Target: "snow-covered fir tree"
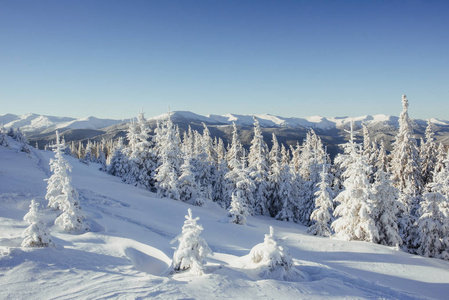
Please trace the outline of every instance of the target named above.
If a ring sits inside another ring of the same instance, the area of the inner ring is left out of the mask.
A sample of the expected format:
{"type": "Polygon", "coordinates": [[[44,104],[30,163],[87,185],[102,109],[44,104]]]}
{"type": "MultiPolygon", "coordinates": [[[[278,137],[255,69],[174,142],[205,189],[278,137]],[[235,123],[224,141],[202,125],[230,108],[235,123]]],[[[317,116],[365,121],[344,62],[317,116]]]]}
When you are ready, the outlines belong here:
{"type": "Polygon", "coordinates": [[[1,128],[0,126],[0,146],[7,147],[9,147],[9,144],[6,137],[5,130],[3,126],[3,125],[0,124],[1,128]]]}
{"type": "Polygon", "coordinates": [[[112,153],[108,158],[107,165],[107,173],[116,176],[123,178],[126,175],[127,169],[126,170],[128,160],[126,155],[124,152],[123,138],[121,136],[115,143],[113,148],[112,153]]]}
{"type": "Polygon", "coordinates": [[[363,141],[363,155],[365,155],[367,159],[368,164],[371,166],[371,174],[369,174],[369,179],[370,183],[374,183],[374,175],[376,171],[376,159],[378,154],[377,151],[377,144],[372,141],[368,127],[366,124],[362,123],[363,141]]]}
{"type": "Polygon", "coordinates": [[[244,155],[244,151],[243,146],[239,138],[237,128],[234,122],[233,124],[233,128],[232,139],[231,144],[228,151],[227,152],[227,156],[228,168],[231,170],[235,168],[236,166],[240,167],[240,164],[244,155]]]}
{"type": "Polygon", "coordinates": [[[441,171],[445,166],[445,165],[444,161],[446,160],[447,152],[445,149],[444,145],[440,142],[437,148],[436,153],[436,159],[434,173],[437,173],[441,171]]]}
{"type": "Polygon", "coordinates": [[[315,207],[315,199],[318,188],[318,184],[320,181],[320,174],[322,167],[327,161],[327,157],[321,140],[312,129],[307,134],[306,139],[301,149],[300,158],[299,156],[300,163],[299,174],[303,179],[301,200],[299,214],[299,221],[306,226],[310,226],[311,224],[310,216],[315,207]]]}
{"type": "Polygon", "coordinates": [[[84,155],[81,159],[80,157],[80,161],[86,164],[88,164],[94,160],[93,150],[92,147],[92,143],[88,139],[85,150],[84,151],[84,155]]]}
{"type": "Polygon", "coordinates": [[[232,170],[227,173],[225,177],[227,184],[228,192],[231,196],[231,200],[229,210],[229,214],[231,217],[231,223],[244,224],[246,221],[246,215],[253,214],[254,206],[254,199],[253,197],[255,188],[254,184],[249,175],[248,170],[245,166],[245,157],[240,158],[234,157],[228,164],[233,166],[232,170]]]}
{"type": "Polygon", "coordinates": [[[284,221],[291,221],[298,222],[298,216],[299,204],[297,200],[297,195],[295,187],[295,176],[291,170],[289,164],[284,157],[288,154],[283,144],[281,147],[281,161],[280,166],[272,165],[270,177],[271,187],[273,198],[272,202],[274,205],[271,210],[276,212],[275,217],[276,219],[284,221]]]}
{"type": "Polygon", "coordinates": [[[390,156],[390,171],[392,175],[391,179],[400,192],[399,199],[399,209],[398,218],[399,232],[404,243],[411,252],[416,246],[416,229],[414,225],[418,217],[419,202],[421,201],[421,193],[423,189],[423,185],[418,150],[416,142],[412,135],[413,133],[411,121],[408,115],[408,108],[409,104],[405,95],[402,95],[402,102],[403,109],[400,115],[399,122],[399,130],[393,145],[393,149],[390,156]]]}
{"type": "Polygon", "coordinates": [[[321,180],[318,186],[318,191],[316,192],[315,209],[312,213],[310,218],[313,223],[308,230],[308,232],[314,235],[325,236],[331,236],[332,234],[331,230],[329,226],[332,218],[333,209],[333,205],[331,196],[332,192],[329,185],[328,178],[328,174],[326,171],[326,165],[323,165],[323,169],[321,175],[321,180]]]}
{"type": "Polygon", "coordinates": [[[393,186],[388,174],[384,172],[382,168],[381,168],[376,171],[375,181],[372,189],[373,209],[371,214],[374,220],[379,236],[377,243],[390,246],[402,245],[402,240],[400,236],[397,223],[398,203],[398,189],[393,186]]]}
{"type": "Polygon", "coordinates": [[[288,249],[283,242],[274,236],[274,230],[272,226],[270,226],[270,233],[265,235],[264,242],[256,245],[250,250],[249,257],[251,261],[260,267],[259,275],[264,278],[270,278],[282,280],[289,280],[293,274],[292,273],[293,261],[288,249]]]}
{"type": "Polygon", "coordinates": [[[419,151],[421,161],[421,165],[423,184],[426,185],[431,182],[432,182],[433,178],[433,173],[435,169],[437,157],[437,146],[434,141],[434,134],[432,128],[432,124],[430,120],[428,120],[428,124],[425,131],[425,141],[422,142],[419,151]]]}
{"type": "Polygon", "coordinates": [[[247,217],[249,214],[249,210],[247,202],[248,202],[243,191],[238,189],[232,193],[230,206],[229,207],[229,217],[231,217],[230,221],[228,222],[240,225],[246,225],[246,221],[247,217]]]}
{"type": "Polygon", "coordinates": [[[354,141],[353,127],[351,122],[350,140],[346,147],[348,155],[351,157],[343,175],[345,179],[343,183],[345,189],[333,200],[339,203],[334,212],[334,216],[339,218],[334,221],[331,226],[337,236],[346,240],[358,240],[371,242],[375,242],[379,238],[377,229],[374,221],[371,216],[371,209],[372,196],[368,176],[370,172],[370,168],[365,157],[359,147],[354,141]]]}
{"type": "Polygon", "coordinates": [[[53,245],[52,239],[48,228],[44,221],[42,212],[39,207],[39,203],[32,198],[29,212],[24,216],[24,220],[31,224],[25,230],[22,234],[23,241],[21,245],[23,247],[47,247],[53,245]]]}
{"type": "Polygon", "coordinates": [[[399,130],[394,143],[393,144],[393,149],[391,153],[391,158],[390,171],[392,175],[392,180],[401,192],[407,187],[411,187],[416,196],[422,191],[423,185],[421,177],[421,171],[419,163],[419,154],[416,141],[413,137],[413,131],[410,119],[408,115],[408,108],[409,104],[405,95],[402,95],[402,101],[403,111],[401,112],[399,120],[399,130]]]}
{"type": "Polygon", "coordinates": [[[80,205],[77,191],[71,186],[71,178],[68,173],[71,172],[71,167],[63,156],[64,144],[60,142],[58,130],[56,133],[56,143],[54,146],[54,151],[55,155],[54,159],[50,159],[50,168],[53,173],[47,181],[47,193],[45,198],[48,202],[48,206],[57,210],[61,210],[61,214],[56,218],[55,223],[57,225],[67,232],[77,232],[87,230],[88,226],[84,222],[85,218],[80,205]]]}
{"type": "Polygon", "coordinates": [[[184,154],[184,161],[180,168],[181,170],[181,175],[179,179],[178,185],[180,198],[181,201],[196,205],[203,205],[203,200],[200,193],[200,188],[195,179],[195,176],[192,171],[192,166],[190,162],[191,160],[189,154],[184,154]]]}
{"type": "Polygon", "coordinates": [[[161,165],[156,170],[156,175],[155,175],[157,191],[160,196],[167,197],[177,200],[181,199],[180,198],[178,186],[178,181],[181,162],[181,156],[179,136],[177,127],[172,123],[170,113],[169,113],[167,118],[160,127],[159,150],[161,165]]]}
{"type": "Polygon", "coordinates": [[[434,183],[429,186],[430,190],[429,192],[425,192],[423,196],[423,200],[421,203],[419,211],[420,216],[417,221],[418,229],[418,246],[417,253],[427,257],[440,257],[444,250],[446,253],[448,249],[443,241],[443,239],[448,237],[444,235],[445,231],[443,226],[445,221],[445,217],[441,210],[441,203],[448,200],[438,191],[437,184],[434,183]]]}
{"type": "Polygon", "coordinates": [[[269,213],[268,207],[269,197],[269,185],[268,176],[269,167],[268,156],[269,154],[268,147],[263,138],[262,133],[258,119],[254,116],[254,137],[251,143],[250,150],[248,156],[248,162],[249,174],[255,185],[254,196],[255,207],[254,210],[255,214],[268,215],[269,213]]]}
{"type": "Polygon", "coordinates": [[[174,253],[172,267],[173,265],[173,271],[177,272],[187,270],[198,276],[202,275],[204,271],[204,258],[214,253],[211,250],[204,239],[200,235],[204,228],[200,224],[196,224],[200,217],[193,218],[191,209],[188,209],[188,215],[185,216],[186,220],[183,225],[181,234],[171,241],[172,244],[178,242],[179,244],[174,253]]]}
{"type": "Polygon", "coordinates": [[[61,207],[62,195],[62,190],[64,186],[65,180],[68,176],[68,172],[71,172],[71,167],[68,163],[63,156],[65,145],[59,141],[59,133],[60,132],[56,131],[56,144],[53,145],[53,150],[55,157],[50,159],[50,169],[53,174],[47,180],[47,192],[45,198],[48,202],[48,207],[58,211],[61,207]]]}

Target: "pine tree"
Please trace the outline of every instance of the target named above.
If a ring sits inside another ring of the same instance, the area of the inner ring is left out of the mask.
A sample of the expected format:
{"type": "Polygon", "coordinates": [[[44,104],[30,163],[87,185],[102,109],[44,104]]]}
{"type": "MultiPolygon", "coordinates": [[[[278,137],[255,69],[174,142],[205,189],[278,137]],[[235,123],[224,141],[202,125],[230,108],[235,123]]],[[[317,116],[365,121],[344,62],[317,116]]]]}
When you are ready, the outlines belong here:
{"type": "MultiPolygon", "coordinates": [[[[299,204],[298,205],[294,187],[294,176],[291,171],[289,164],[284,159],[284,163],[281,163],[278,170],[274,169],[272,176],[270,176],[271,187],[273,192],[274,202],[273,200],[274,205],[271,210],[275,213],[275,218],[278,220],[287,221],[291,221],[298,222],[298,217],[297,213],[299,204]]],[[[285,157],[286,153],[286,148],[282,145],[281,149],[282,157],[285,157]]],[[[277,166],[272,166],[275,168],[277,166]]]]}
{"type": "Polygon", "coordinates": [[[255,187],[253,182],[251,179],[245,166],[245,157],[242,157],[240,160],[236,159],[232,160],[233,169],[226,174],[225,179],[227,183],[228,194],[230,194],[231,198],[229,210],[229,214],[232,218],[230,223],[245,224],[247,215],[253,214],[254,204],[254,200],[253,196],[255,187]]]}
{"type": "Polygon", "coordinates": [[[446,250],[443,241],[443,223],[445,218],[440,208],[441,203],[446,200],[443,195],[436,190],[433,189],[433,183],[430,186],[431,191],[424,194],[419,212],[420,216],[417,222],[419,230],[418,245],[417,253],[427,257],[440,257],[442,252],[446,250]]]}
{"type": "Polygon", "coordinates": [[[167,197],[177,200],[181,199],[180,198],[178,187],[178,179],[181,162],[180,153],[180,142],[177,128],[172,124],[170,113],[161,128],[161,136],[159,142],[160,147],[159,151],[161,164],[156,170],[156,175],[155,175],[157,191],[160,196],[167,197]]]}
{"type": "Polygon", "coordinates": [[[77,191],[71,186],[71,178],[68,173],[71,171],[71,167],[68,162],[64,159],[62,152],[65,147],[65,145],[59,141],[59,134],[56,130],[56,143],[54,147],[55,158],[50,160],[50,166],[53,173],[51,177],[47,181],[47,193],[45,198],[49,201],[48,206],[52,208],[61,210],[63,212],[55,219],[55,224],[59,226],[64,230],[68,232],[74,232],[83,231],[88,229],[87,225],[83,223],[85,217],[81,209],[77,191]]]}
{"type": "Polygon", "coordinates": [[[3,126],[3,125],[0,124],[0,146],[7,147],[9,147],[9,144],[6,137],[5,130],[3,126]]]}
{"type": "Polygon", "coordinates": [[[203,200],[200,196],[200,188],[195,180],[195,176],[192,171],[192,166],[190,162],[191,161],[188,154],[184,156],[184,161],[181,167],[181,175],[179,178],[178,189],[179,187],[180,201],[187,202],[196,205],[203,205],[203,200]]]}
{"type": "Polygon", "coordinates": [[[189,270],[195,275],[199,276],[204,273],[204,258],[214,253],[211,250],[204,239],[200,235],[203,230],[203,227],[197,223],[200,217],[193,218],[191,209],[188,209],[188,215],[185,216],[186,220],[183,225],[181,234],[171,241],[172,244],[178,242],[179,244],[174,253],[173,260],[173,270],[177,272],[189,270]]]}
{"type": "Polygon", "coordinates": [[[340,217],[333,222],[331,226],[337,236],[347,240],[358,240],[371,242],[375,242],[379,238],[377,229],[371,215],[371,206],[372,196],[368,179],[368,174],[371,172],[365,156],[363,156],[357,145],[354,141],[352,123],[351,124],[351,137],[349,142],[346,147],[348,155],[351,157],[345,161],[349,162],[343,175],[345,179],[343,184],[345,189],[333,200],[339,203],[334,212],[334,216],[340,217]]]}
{"type": "Polygon", "coordinates": [[[430,120],[428,120],[428,124],[425,131],[425,142],[422,141],[419,153],[421,160],[422,176],[423,180],[423,184],[426,185],[431,182],[432,182],[433,178],[433,174],[432,174],[435,169],[437,156],[436,157],[437,151],[437,147],[434,141],[434,134],[432,128],[432,124],[430,120]]]}
{"type": "Polygon", "coordinates": [[[265,278],[273,278],[283,280],[289,280],[292,274],[293,261],[288,249],[281,240],[277,239],[274,235],[274,230],[272,226],[270,226],[270,233],[265,235],[264,242],[256,245],[250,250],[249,257],[253,263],[260,265],[260,269],[259,275],[265,278]]]}
{"type": "Polygon", "coordinates": [[[268,147],[263,138],[258,118],[254,117],[254,137],[251,143],[250,150],[248,156],[248,166],[250,174],[249,174],[255,185],[254,195],[255,207],[255,214],[267,215],[269,214],[268,207],[269,190],[268,177],[269,166],[268,159],[268,147]]]}
{"type": "Polygon", "coordinates": [[[377,241],[379,244],[391,246],[402,245],[402,240],[400,236],[397,223],[398,203],[398,190],[393,185],[387,174],[380,168],[376,173],[376,179],[374,184],[372,193],[373,199],[373,208],[372,215],[379,234],[379,238],[377,241]]]}
{"type": "Polygon", "coordinates": [[[320,171],[322,167],[327,161],[327,156],[320,138],[315,133],[312,129],[307,134],[307,136],[302,148],[299,159],[301,163],[299,170],[300,175],[304,181],[302,185],[302,194],[299,215],[299,219],[302,224],[309,227],[312,223],[310,219],[310,216],[315,207],[315,201],[316,193],[318,190],[318,184],[320,181],[320,171]]]}
{"type": "Polygon", "coordinates": [[[233,122],[233,132],[231,145],[228,151],[227,150],[227,155],[228,169],[233,170],[236,166],[240,166],[241,160],[242,162],[242,157],[244,157],[244,150],[239,138],[236,125],[233,122]]]}
{"type": "Polygon", "coordinates": [[[319,190],[316,192],[315,209],[312,213],[310,218],[313,223],[308,230],[308,232],[314,235],[325,236],[331,236],[332,234],[329,224],[330,223],[333,210],[333,205],[331,195],[332,192],[329,186],[328,179],[328,174],[326,171],[326,167],[327,166],[323,165],[323,170],[321,174],[321,181],[318,185],[319,190]]]}
{"type": "Polygon", "coordinates": [[[89,163],[93,161],[92,144],[89,139],[88,141],[84,152],[84,156],[79,160],[82,162],[89,165],[89,163]]]}
{"type": "Polygon", "coordinates": [[[249,214],[248,205],[247,203],[248,201],[245,196],[243,191],[238,189],[232,193],[231,199],[231,203],[229,209],[229,215],[231,218],[230,223],[232,223],[240,225],[245,225],[246,223],[246,219],[249,214]]]}
{"type": "Polygon", "coordinates": [[[24,220],[31,224],[25,230],[22,235],[23,241],[21,245],[23,247],[47,247],[53,245],[50,233],[45,223],[44,224],[42,213],[39,208],[39,203],[32,199],[29,212],[24,216],[24,220]]]}
{"type": "Polygon", "coordinates": [[[107,167],[107,173],[108,173],[115,176],[123,178],[126,174],[126,172],[127,158],[124,152],[123,140],[124,139],[120,137],[116,142],[113,148],[112,153],[108,158],[107,167]]]}
{"type": "Polygon", "coordinates": [[[391,155],[390,171],[392,175],[392,180],[400,192],[399,201],[399,208],[398,219],[399,231],[404,244],[408,247],[411,252],[416,246],[416,229],[414,225],[418,217],[419,202],[421,201],[421,193],[423,189],[423,184],[421,174],[421,169],[419,163],[418,149],[416,144],[416,140],[411,136],[413,132],[410,119],[408,115],[408,100],[404,94],[402,100],[403,111],[401,112],[399,120],[399,131],[393,144],[393,149],[391,155]]]}
{"type": "Polygon", "coordinates": [[[414,195],[419,195],[423,187],[419,162],[419,156],[416,141],[412,136],[413,132],[411,121],[408,115],[408,101],[405,95],[403,95],[402,100],[403,110],[401,113],[399,120],[399,131],[393,144],[393,149],[391,155],[391,161],[390,170],[392,174],[392,180],[401,192],[407,187],[412,188],[414,195]]]}

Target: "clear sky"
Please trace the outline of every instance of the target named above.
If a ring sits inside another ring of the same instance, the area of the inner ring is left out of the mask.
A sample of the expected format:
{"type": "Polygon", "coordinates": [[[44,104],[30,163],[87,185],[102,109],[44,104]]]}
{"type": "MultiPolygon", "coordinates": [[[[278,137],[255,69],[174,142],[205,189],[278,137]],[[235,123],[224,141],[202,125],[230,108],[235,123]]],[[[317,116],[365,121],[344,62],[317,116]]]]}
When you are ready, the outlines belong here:
{"type": "Polygon", "coordinates": [[[330,1],[313,0],[281,1],[184,0],[180,1],[91,1],[15,1],[1,0],[0,5],[0,113],[22,114],[31,112],[49,115],[80,117],[92,115],[103,118],[130,118],[143,107],[148,117],[166,112],[169,105],[172,110],[187,110],[200,114],[251,114],[268,113],[285,117],[326,116],[354,116],[372,114],[400,115],[401,95],[405,93],[410,100],[410,117],[449,119],[449,1],[416,0],[330,1]]]}

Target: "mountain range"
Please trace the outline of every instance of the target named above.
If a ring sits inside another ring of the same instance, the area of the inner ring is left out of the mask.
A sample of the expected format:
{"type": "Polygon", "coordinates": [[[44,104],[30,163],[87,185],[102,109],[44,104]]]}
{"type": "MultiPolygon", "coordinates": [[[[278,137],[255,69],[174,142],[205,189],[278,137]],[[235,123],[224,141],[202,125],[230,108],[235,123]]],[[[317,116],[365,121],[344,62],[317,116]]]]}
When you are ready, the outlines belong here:
{"type": "MultiPolygon", "coordinates": [[[[263,134],[268,144],[271,144],[272,133],[276,134],[280,142],[295,146],[297,141],[302,142],[308,130],[313,129],[319,134],[332,156],[338,151],[338,145],[347,141],[347,134],[344,130],[349,128],[349,124],[353,121],[356,130],[360,129],[362,124],[366,124],[373,139],[385,139],[387,145],[394,140],[399,125],[397,116],[392,116],[380,114],[355,117],[336,117],[328,118],[320,116],[313,116],[301,118],[292,117],[288,118],[266,114],[256,115],[263,130],[263,134]]],[[[92,116],[84,118],[57,117],[34,114],[17,115],[11,114],[0,115],[0,123],[5,127],[21,128],[33,145],[37,142],[40,147],[54,139],[54,133],[56,129],[64,134],[66,141],[79,141],[109,139],[125,136],[130,119],[121,120],[107,119],[100,119],[92,116]]],[[[201,115],[186,111],[176,111],[171,113],[172,120],[183,132],[190,126],[195,130],[202,131],[203,123],[209,127],[212,135],[222,138],[226,144],[232,133],[231,125],[235,123],[238,127],[242,142],[248,146],[252,138],[253,115],[228,114],[224,115],[201,115]]],[[[436,140],[449,146],[449,120],[431,119],[436,140]]],[[[416,138],[422,138],[427,124],[427,120],[415,119],[412,122],[416,138]]],[[[167,118],[167,113],[149,118],[150,127],[155,128],[157,120],[167,118]]]]}

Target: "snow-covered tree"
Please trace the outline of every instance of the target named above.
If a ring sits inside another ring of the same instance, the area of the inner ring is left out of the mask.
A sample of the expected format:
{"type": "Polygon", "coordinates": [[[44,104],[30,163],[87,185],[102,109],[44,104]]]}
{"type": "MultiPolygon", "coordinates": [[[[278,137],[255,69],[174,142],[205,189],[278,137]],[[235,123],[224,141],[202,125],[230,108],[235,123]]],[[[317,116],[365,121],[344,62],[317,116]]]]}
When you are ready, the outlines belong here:
{"type": "Polygon", "coordinates": [[[238,189],[232,193],[230,206],[229,209],[229,215],[231,218],[229,222],[232,223],[240,225],[245,225],[246,223],[246,219],[249,214],[248,204],[243,191],[238,189]]]}
{"type": "Polygon", "coordinates": [[[446,237],[443,234],[443,224],[445,217],[441,210],[441,203],[446,200],[444,196],[435,189],[433,191],[433,184],[430,184],[431,191],[424,194],[419,211],[420,216],[417,222],[419,230],[418,243],[419,247],[417,250],[418,254],[428,257],[440,257],[442,252],[445,250],[445,244],[442,239],[446,237]]]}
{"type": "Polygon", "coordinates": [[[79,160],[82,162],[89,165],[89,163],[93,161],[94,160],[94,156],[92,146],[92,144],[89,139],[88,141],[84,152],[84,156],[79,160]]]}
{"type": "Polygon", "coordinates": [[[160,129],[161,130],[159,144],[159,152],[161,164],[156,170],[156,175],[155,175],[157,191],[160,196],[167,197],[177,200],[179,200],[178,180],[181,162],[181,154],[179,137],[177,127],[172,123],[170,113],[162,125],[160,129]]]}
{"type": "Polygon", "coordinates": [[[255,209],[254,208],[255,214],[267,215],[269,214],[268,207],[269,190],[268,173],[269,169],[268,154],[269,154],[268,147],[263,138],[258,118],[254,117],[254,137],[251,143],[250,150],[248,156],[248,166],[250,174],[249,174],[255,185],[254,195],[255,209]]]}
{"type": "Polygon", "coordinates": [[[179,188],[180,200],[191,204],[198,205],[203,205],[203,200],[200,194],[200,188],[195,180],[195,176],[192,171],[192,166],[190,162],[191,160],[189,155],[184,155],[184,161],[181,167],[181,176],[179,177],[178,188],[179,188]]]}
{"type": "Polygon", "coordinates": [[[299,174],[305,182],[302,185],[302,193],[299,214],[299,221],[306,226],[310,226],[311,224],[310,216],[315,207],[315,199],[318,188],[318,184],[320,181],[320,174],[323,164],[327,163],[327,157],[321,140],[312,129],[307,134],[306,139],[302,147],[299,159],[301,163],[299,170],[299,174]]]}
{"type": "Polygon", "coordinates": [[[326,165],[323,165],[323,170],[321,174],[321,181],[318,185],[318,191],[316,192],[315,209],[312,213],[310,218],[313,223],[308,230],[308,232],[314,235],[325,236],[331,236],[332,234],[331,230],[329,226],[332,216],[333,209],[333,205],[331,196],[332,192],[329,185],[328,178],[328,174],[326,171],[326,165]]]}
{"type": "Polygon", "coordinates": [[[378,231],[379,237],[377,243],[390,246],[402,245],[402,240],[400,236],[397,223],[398,203],[398,190],[393,185],[387,173],[384,172],[382,168],[379,168],[376,173],[376,178],[373,187],[372,195],[373,203],[373,209],[371,214],[373,218],[378,231]]]}
{"type": "Polygon", "coordinates": [[[343,175],[345,179],[343,183],[345,189],[333,200],[339,203],[334,212],[334,216],[340,217],[333,222],[331,226],[337,236],[346,240],[357,240],[373,242],[379,238],[377,229],[374,221],[371,216],[371,208],[372,196],[368,176],[370,169],[365,157],[358,148],[360,147],[354,142],[352,124],[351,125],[351,137],[349,143],[347,144],[348,154],[351,158],[343,175]]]}
{"type": "Polygon", "coordinates": [[[260,269],[259,275],[264,278],[273,278],[283,280],[289,280],[292,274],[293,261],[288,249],[281,240],[277,239],[274,235],[274,230],[272,226],[270,226],[270,233],[265,235],[264,242],[256,245],[250,250],[249,257],[253,263],[258,265],[260,269]]]}
{"type": "Polygon", "coordinates": [[[436,151],[436,159],[434,172],[437,173],[441,171],[445,166],[444,160],[445,162],[447,155],[447,151],[442,143],[440,142],[436,151]]]}
{"type": "Polygon", "coordinates": [[[62,197],[61,199],[62,192],[63,186],[64,188],[65,178],[69,177],[68,173],[71,172],[71,167],[68,163],[63,156],[65,145],[59,141],[59,133],[60,132],[56,131],[56,143],[53,147],[53,152],[55,153],[55,157],[50,159],[50,168],[53,173],[47,181],[47,192],[45,198],[48,202],[48,207],[49,207],[55,210],[59,210],[61,205],[62,197]]]}
{"type": "Polygon", "coordinates": [[[231,196],[231,201],[229,209],[229,214],[232,218],[230,223],[244,224],[248,214],[253,214],[254,204],[254,199],[253,197],[255,188],[254,184],[249,175],[246,167],[245,169],[245,159],[243,156],[242,159],[232,158],[231,163],[233,169],[227,173],[225,177],[228,187],[228,192],[231,196]]]}
{"type": "Polygon", "coordinates": [[[405,95],[402,95],[402,101],[403,111],[401,112],[399,120],[399,130],[394,143],[393,144],[393,149],[391,153],[391,158],[390,171],[392,175],[392,180],[401,192],[408,186],[412,191],[415,197],[417,195],[422,191],[423,185],[422,181],[418,150],[416,141],[413,137],[413,131],[410,119],[408,115],[408,108],[409,104],[405,95]]]}
{"type": "Polygon", "coordinates": [[[377,159],[375,164],[376,170],[381,170],[386,173],[388,169],[388,158],[385,146],[385,144],[384,140],[381,140],[379,149],[377,159]]]}
{"type": "Polygon", "coordinates": [[[298,221],[298,211],[297,190],[294,185],[295,181],[295,176],[292,172],[289,163],[282,159],[287,153],[283,144],[281,147],[281,163],[272,165],[270,175],[270,179],[272,195],[273,200],[272,201],[273,205],[270,209],[270,213],[275,213],[274,215],[276,219],[284,221],[298,221]]]}
{"type": "Polygon", "coordinates": [[[433,181],[433,172],[435,169],[437,157],[437,147],[434,141],[434,134],[432,128],[432,124],[430,120],[428,120],[428,124],[425,131],[425,141],[421,143],[419,151],[421,162],[422,173],[423,183],[425,185],[433,181]]]}
{"type": "Polygon", "coordinates": [[[204,239],[200,235],[204,228],[200,224],[196,224],[200,217],[193,218],[191,209],[188,209],[188,215],[185,216],[186,220],[183,225],[181,234],[171,241],[172,244],[178,242],[179,244],[174,253],[172,267],[173,265],[173,271],[178,272],[186,270],[190,270],[195,275],[199,276],[203,274],[204,270],[204,258],[214,253],[211,250],[204,239]]]}
{"type": "Polygon", "coordinates": [[[5,130],[2,125],[0,128],[0,146],[7,147],[9,147],[9,144],[6,138],[6,134],[4,132],[5,130]]]}
{"type": "Polygon", "coordinates": [[[126,168],[128,159],[124,152],[123,138],[120,137],[116,142],[111,152],[112,152],[107,161],[107,173],[108,173],[115,176],[123,178],[126,174],[127,170],[126,168]]]}
{"type": "Polygon", "coordinates": [[[59,226],[64,230],[68,232],[74,232],[88,229],[87,225],[83,222],[85,218],[80,205],[77,191],[71,186],[71,178],[68,173],[71,172],[71,167],[63,156],[64,144],[60,142],[58,130],[56,132],[56,143],[54,146],[55,159],[50,159],[50,166],[53,173],[47,181],[47,192],[45,199],[49,201],[48,206],[56,210],[60,210],[63,212],[55,219],[55,224],[59,226]]]}
{"type": "Polygon", "coordinates": [[[231,145],[228,151],[227,152],[227,156],[228,168],[231,170],[240,165],[244,156],[244,152],[243,145],[242,145],[238,136],[238,132],[235,123],[233,123],[233,132],[231,145]]]}
{"type": "Polygon", "coordinates": [[[42,211],[39,208],[39,203],[32,199],[29,212],[24,216],[24,220],[31,224],[25,230],[22,234],[23,241],[21,245],[23,247],[47,247],[53,245],[49,229],[48,228],[43,219],[42,211]]]}
{"type": "Polygon", "coordinates": [[[411,252],[416,246],[416,229],[414,225],[418,217],[419,202],[421,201],[421,193],[423,189],[419,156],[416,140],[412,136],[413,132],[412,128],[411,121],[408,115],[408,108],[409,104],[405,95],[402,95],[402,102],[403,109],[400,115],[399,122],[399,130],[393,145],[393,149],[390,155],[390,171],[392,175],[391,179],[399,190],[399,207],[398,220],[399,232],[404,243],[411,252]]]}

